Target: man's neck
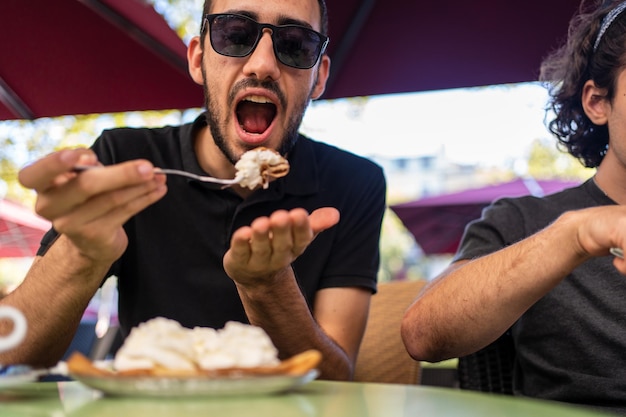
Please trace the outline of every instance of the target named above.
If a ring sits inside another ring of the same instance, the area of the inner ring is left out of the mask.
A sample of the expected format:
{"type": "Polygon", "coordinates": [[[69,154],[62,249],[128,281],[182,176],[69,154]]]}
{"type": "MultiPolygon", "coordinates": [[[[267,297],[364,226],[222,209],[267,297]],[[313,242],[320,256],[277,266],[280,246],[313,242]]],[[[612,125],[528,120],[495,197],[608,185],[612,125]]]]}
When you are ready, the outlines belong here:
{"type": "Polygon", "coordinates": [[[607,155],[598,168],[594,177],[594,181],[600,190],[608,197],[620,205],[626,205],[626,166],[615,163],[614,158],[612,158],[607,155]]]}

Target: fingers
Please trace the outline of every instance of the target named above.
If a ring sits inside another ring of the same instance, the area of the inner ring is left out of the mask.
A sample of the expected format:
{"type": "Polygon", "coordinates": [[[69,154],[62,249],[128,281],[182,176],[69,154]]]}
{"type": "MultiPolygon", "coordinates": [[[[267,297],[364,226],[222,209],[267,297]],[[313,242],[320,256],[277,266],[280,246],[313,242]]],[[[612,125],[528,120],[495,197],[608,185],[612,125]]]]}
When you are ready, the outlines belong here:
{"type": "Polygon", "coordinates": [[[310,217],[306,211],[302,209],[294,209],[289,213],[292,226],[292,248],[291,250],[295,257],[301,255],[318,233],[313,230],[313,225],[311,224],[310,217]]]}
{"type": "Polygon", "coordinates": [[[18,175],[19,182],[25,187],[40,192],[45,191],[54,186],[67,179],[76,176],[72,171],[72,167],[79,164],[88,165],[93,165],[97,163],[97,159],[94,153],[88,149],[80,148],[78,149],[65,150],[53,153],[21,169],[18,175]]]}
{"type": "Polygon", "coordinates": [[[243,227],[237,230],[233,235],[230,249],[224,259],[227,271],[240,271],[228,275],[260,276],[266,274],[270,274],[288,266],[309,246],[318,233],[331,227],[339,222],[339,212],[333,208],[324,208],[316,210],[310,215],[303,209],[298,208],[289,211],[281,210],[274,212],[268,217],[257,218],[249,227],[243,227]]]}
{"type": "Polygon", "coordinates": [[[330,207],[325,207],[314,210],[309,217],[311,228],[316,235],[321,232],[335,225],[339,222],[340,218],[340,213],[336,208],[330,207]]]}
{"type": "Polygon", "coordinates": [[[155,176],[152,165],[149,161],[136,160],[77,173],[72,170],[77,165],[98,165],[97,156],[90,149],[68,149],[51,154],[22,169],[18,176],[21,184],[38,192],[35,212],[51,221],[58,220],[60,224],[65,224],[63,218],[78,211],[75,221],[88,221],[118,206],[125,207],[142,206],[146,203],[142,200],[150,201],[162,194],[165,181],[165,176],[155,176]],[[146,196],[129,206],[131,199],[146,196]]]}
{"type": "Polygon", "coordinates": [[[166,186],[161,186],[150,192],[143,192],[143,187],[135,187],[114,192],[118,195],[113,198],[109,196],[101,196],[78,208],[70,214],[53,221],[54,228],[61,233],[69,237],[85,256],[92,259],[109,260],[117,259],[123,252],[127,243],[127,239],[122,227],[131,217],[164,196],[166,192],[166,186]]]}
{"type": "Polygon", "coordinates": [[[274,213],[269,217],[259,217],[248,227],[242,227],[233,234],[230,251],[233,261],[246,266],[249,274],[259,274],[272,270],[288,265],[294,257],[292,250],[293,244],[290,215],[287,211],[282,210],[274,213]]]}
{"type": "MultiPolygon", "coordinates": [[[[48,188],[39,190],[36,206],[36,211],[42,216],[49,219],[54,219],[67,213],[76,207],[84,204],[96,196],[109,195],[109,204],[119,204],[124,202],[124,193],[118,192],[126,188],[138,187],[135,194],[152,190],[163,184],[165,180],[161,176],[155,177],[152,164],[146,161],[131,161],[116,165],[89,170],[78,174],[68,172],[57,177],[54,186],[45,184],[44,180],[35,179],[36,183],[48,188]]],[[[34,177],[27,172],[24,176],[26,182],[34,177]]],[[[104,205],[101,210],[106,210],[108,205],[104,205]]]]}
{"type": "Polygon", "coordinates": [[[626,275],[626,262],[624,259],[617,257],[615,257],[613,261],[613,264],[618,271],[623,275],[626,275]]]}
{"type": "Polygon", "coordinates": [[[114,259],[121,254],[126,244],[126,238],[122,226],[130,218],[164,196],[167,191],[165,175],[154,175],[152,163],[144,160],[135,160],[105,167],[101,166],[78,173],[72,169],[78,165],[99,165],[96,155],[89,149],[74,149],[53,153],[22,169],[19,174],[19,180],[24,186],[37,191],[36,212],[51,221],[56,231],[68,238],[71,243],[83,253],[93,258],[114,259]]]}
{"type": "Polygon", "coordinates": [[[61,233],[71,234],[76,233],[88,224],[93,228],[100,229],[106,229],[120,227],[131,217],[155,202],[165,195],[167,187],[155,181],[133,186],[98,195],[75,207],[66,213],[54,218],[53,225],[56,230],[61,233]]]}
{"type": "Polygon", "coordinates": [[[250,226],[251,234],[249,244],[251,254],[261,263],[286,265],[292,262],[306,248],[313,238],[313,233],[309,225],[307,212],[302,209],[295,209],[291,211],[280,210],[275,212],[270,216],[256,219],[250,226]]]}
{"type": "MultiPolygon", "coordinates": [[[[295,252],[294,234],[296,226],[290,212],[280,210],[274,213],[270,216],[268,225],[270,233],[266,233],[263,237],[262,243],[265,243],[266,247],[261,253],[265,255],[271,265],[276,265],[285,266],[290,264],[300,253],[295,252]]],[[[255,239],[257,234],[253,234],[252,243],[253,253],[256,248],[255,239]]],[[[255,226],[253,222],[253,231],[255,226]]]]}
{"type": "Polygon", "coordinates": [[[249,243],[251,251],[256,256],[260,258],[269,258],[274,251],[274,248],[276,237],[275,233],[284,234],[283,230],[279,233],[279,229],[283,229],[286,227],[286,223],[284,213],[284,211],[274,213],[271,217],[264,217],[256,219],[251,225],[251,238],[249,243]]]}

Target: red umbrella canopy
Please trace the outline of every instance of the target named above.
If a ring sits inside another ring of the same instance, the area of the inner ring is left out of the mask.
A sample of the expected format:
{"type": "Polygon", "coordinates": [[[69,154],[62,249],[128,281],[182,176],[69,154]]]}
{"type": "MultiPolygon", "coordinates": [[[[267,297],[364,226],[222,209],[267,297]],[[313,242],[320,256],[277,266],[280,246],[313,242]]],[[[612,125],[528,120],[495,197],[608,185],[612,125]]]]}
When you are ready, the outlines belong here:
{"type": "Polygon", "coordinates": [[[405,226],[414,236],[425,254],[446,254],[455,253],[459,245],[465,226],[471,221],[480,217],[483,208],[499,198],[529,195],[541,196],[551,194],[580,183],[573,181],[520,179],[512,181],[453,193],[423,198],[410,202],[391,206],[392,211],[398,216],[405,226]]]}
{"type": "MultiPolygon", "coordinates": [[[[185,46],[160,15],[142,0],[2,0],[0,11],[0,120],[121,111],[201,107],[203,103],[201,88],[194,84],[187,73],[185,46]]],[[[565,38],[569,20],[577,9],[580,0],[529,0],[518,2],[496,0],[423,2],[412,0],[328,0],[331,40],[328,51],[332,61],[331,75],[323,99],[421,91],[531,81],[536,81],[541,59],[565,38]]]]}
{"type": "Polygon", "coordinates": [[[187,71],[185,44],[151,6],[140,0],[2,0],[0,11],[0,120],[23,119],[78,114],[201,107],[203,103],[202,88],[192,81],[187,71]]]}
{"type": "Polygon", "coordinates": [[[541,59],[565,39],[569,21],[577,10],[580,0],[535,0],[513,1],[491,0],[462,1],[458,0],[427,1],[405,0],[327,0],[330,24],[329,54],[332,60],[331,77],[323,98],[331,98],[421,91],[519,82],[536,81],[541,59]]]}
{"type": "Polygon", "coordinates": [[[46,231],[50,229],[51,225],[50,222],[38,216],[32,211],[21,205],[2,199],[0,202],[0,258],[13,257],[28,257],[35,256],[37,250],[41,239],[46,231]]]}

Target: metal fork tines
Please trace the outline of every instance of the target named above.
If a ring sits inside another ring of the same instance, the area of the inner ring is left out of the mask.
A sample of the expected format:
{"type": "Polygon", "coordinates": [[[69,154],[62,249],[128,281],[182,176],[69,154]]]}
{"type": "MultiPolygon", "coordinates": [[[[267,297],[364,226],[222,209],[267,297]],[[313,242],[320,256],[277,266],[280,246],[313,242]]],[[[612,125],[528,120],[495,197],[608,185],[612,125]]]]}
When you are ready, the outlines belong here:
{"type": "MultiPolygon", "coordinates": [[[[209,176],[198,175],[196,174],[181,170],[174,169],[154,168],[154,172],[159,174],[183,176],[189,178],[194,179],[201,182],[217,184],[223,187],[227,187],[236,184],[240,181],[237,179],[222,179],[209,176]]],[[[73,168],[74,172],[81,172],[92,169],[102,168],[102,166],[78,165],[73,168]]]]}
{"type": "Polygon", "coordinates": [[[621,248],[613,247],[614,248],[610,248],[610,253],[617,257],[624,259],[624,254],[622,249],[621,248]]]}

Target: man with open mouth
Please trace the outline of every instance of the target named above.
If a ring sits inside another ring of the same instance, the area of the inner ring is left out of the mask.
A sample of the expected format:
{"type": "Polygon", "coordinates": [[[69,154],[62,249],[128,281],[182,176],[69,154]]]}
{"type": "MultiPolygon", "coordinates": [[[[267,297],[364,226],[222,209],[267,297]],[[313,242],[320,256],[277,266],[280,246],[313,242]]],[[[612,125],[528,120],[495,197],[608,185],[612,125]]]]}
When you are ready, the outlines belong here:
{"type": "Polygon", "coordinates": [[[105,278],[116,275],[119,289],[119,317],[123,336],[136,325],[159,315],[175,320],[187,327],[200,326],[220,328],[231,319],[264,327],[284,359],[311,348],[322,352],[321,378],[350,380],[366,322],[371,294],[375,292],[379,258],[379,236],[385,205],[386,183],[381,169],[373,162],[298,134],[300,125],[309,102],[322,96],[330,69],[330,58],[324,53],[329,40],[326,5],[323,0],[206,0],[200,34],[189,42],[188,53],[189,70],[193,80],[204,88],[206,111],[192,123],[158,128],[115,129],[103,132],[90,149],[63,150],[40,160],[20,171],[21,184],[38,192],[37,213],[53,221],[53,229],[45,237],[37,257],[23,284],[1,302],[23,309],[31,324],[23,348],[0,355],[0,363],[28,363],[48,367],[61,357],[70,342],[85,307],[105,278]],[[191,179],[169,176],[154,173],[153,167],[176,169],[226,179],[236,177],[235,164],[246,151],[260,147],[276,150],[289,161],[289,174],[270,183],[267,189],[248,189],[236,185],[222,190],[191,179]],[[75,173],[75,165],[104,165],[100,168],[75,173]]]}

